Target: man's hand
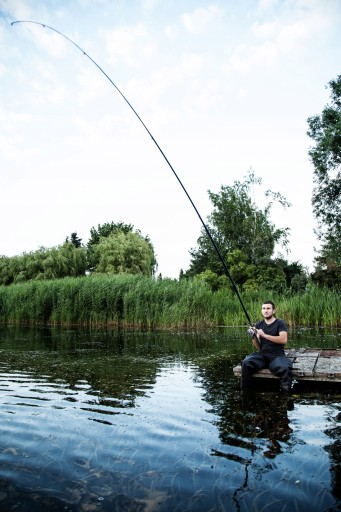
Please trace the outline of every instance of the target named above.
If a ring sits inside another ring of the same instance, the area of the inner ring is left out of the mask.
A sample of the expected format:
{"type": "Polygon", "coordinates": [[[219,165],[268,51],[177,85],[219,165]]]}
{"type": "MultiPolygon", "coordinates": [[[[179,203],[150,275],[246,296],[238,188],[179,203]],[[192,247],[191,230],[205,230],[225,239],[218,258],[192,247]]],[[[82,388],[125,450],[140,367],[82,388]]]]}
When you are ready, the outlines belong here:
{"type": "Polygon", "coordinates": [[[266,335],[262,329],[257,329],[258,340],[260,336],[266,339],[275,343],[282,344],[286,344],[288,340],[288,335],[286,331],[281,331],[278,336],[274,336],[267,334],[266,335]]]}

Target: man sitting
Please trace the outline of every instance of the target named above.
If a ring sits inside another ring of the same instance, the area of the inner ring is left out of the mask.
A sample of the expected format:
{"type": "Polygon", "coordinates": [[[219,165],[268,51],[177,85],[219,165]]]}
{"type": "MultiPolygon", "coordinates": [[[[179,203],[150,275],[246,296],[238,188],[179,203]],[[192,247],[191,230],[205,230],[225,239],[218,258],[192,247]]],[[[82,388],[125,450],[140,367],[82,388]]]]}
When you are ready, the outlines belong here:
{"type": "Polygon", "coordinates": [[[261,312],[263,319],[255,324],[252,340],[253,344],[258,350],[245,358],[242,363],[241,376],[241,387],[242,391],[250,389],[252,374],[264,368],[268,368],[276,376],[280,377],[280,388],[282,393],[290,393],[292,380],[292,361],[285,356],[284,346],[288,341],[288,329],[286,324],[283,320],[275,318],[275,304],[271,301],[263,301],[261,312]]]}

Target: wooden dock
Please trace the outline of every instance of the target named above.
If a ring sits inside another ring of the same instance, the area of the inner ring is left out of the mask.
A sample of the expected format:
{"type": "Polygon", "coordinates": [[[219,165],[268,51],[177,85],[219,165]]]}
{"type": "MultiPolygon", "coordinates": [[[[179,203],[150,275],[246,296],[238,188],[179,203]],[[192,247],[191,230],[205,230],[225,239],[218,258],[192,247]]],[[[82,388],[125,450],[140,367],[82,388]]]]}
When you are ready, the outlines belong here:
{"type": "MultiPolygon", "coordinates": [[[[293,361],[293,367],[292,372],[293,380],[300,381],[329,382],[341,383],[341,349],[335,348],[327,348],[325,349],[293,349],[286,351],[286,355],[293,361]]],[[[253,377],[264,378],[277,378],[267,369],[263,369],[253,375],[253,377]]],[[[234,376],[241,377],[241,363],[233,368],[234,376]]]]}

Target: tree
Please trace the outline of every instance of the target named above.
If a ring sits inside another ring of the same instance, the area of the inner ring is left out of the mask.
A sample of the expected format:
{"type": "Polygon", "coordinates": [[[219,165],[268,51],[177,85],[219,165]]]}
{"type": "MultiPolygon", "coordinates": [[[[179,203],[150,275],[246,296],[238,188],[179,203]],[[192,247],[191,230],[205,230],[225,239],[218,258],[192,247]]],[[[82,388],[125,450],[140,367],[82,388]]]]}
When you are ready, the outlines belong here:
{"type": "Polygon", "coordinates": [[[67,241],[62,245],[57,247],[47,248],[42,247],[36,251],[11,257],[0,256],[0,284],[8,285],[14,283],[14,284],[36,279],[36,280],[61,278],[69,276],[84,276],[87,266],[86,252],[84,247],[76,247],[71,241],[67,241]]]}
{"type": "MultiPolygon", "coordinates": [[[[250,279],[253,283],[260,279],[258,269],[263,265],[268,265],[277,244],[287,248],[289,228],[276,228],[269,219],[270,211],[274,201],[279,202],[283,207],[291,206],[282,195],[268,190],[265,195],[271,199],[262,211],[252,201],[250,194],[251,187],[262,182],[250,170],[244,182],[235,181],[233,186],[222,186],[219,193],[208,192],[214,208],[208,219],[207,226],[225,261],[230,258],[230,265],[240,285],[250,279]]],[[[204,228],[202,228],[198,241],[198,247],[190,250],[191,261],[187,276],[193,276],[209,270],[219,275],[223,274],[224,270],[204,228]]]]}
{"type": "Polygon", "coordinates": [[[131,231],[125,234],[122,230],[100,239],[100,242],[94,246],[94,255],[98,263],[94,272],[101,273],[112,273],[117,274],[121,273],[136,274],[140,273],[151,276],[154,272],[154,266],[155,256],[150,244],[139,233],[131,231]]]}
{"type": "Polygon", "coordinates": [[[66,238],[65,242],[71,242],[74,246],[74,247],[78,248],[82,246],[82,239],[79,238],[76,232],[72,232],[74,233],[71,233],[70,239],[69,241],[69,237],[66,237],[66,238]]]}
{"type": "Polygon", "coordinates": [[[293,262],[289,262],[281,256],[280,256],[275,259],[275,264],[282,268],[285,276],[286,282],[286,286],[295,292],[305,291],[308,281],[308,270],[303,264],[298,261],[293,262]]]}
{"type": "Polygon", "coordinates": [[[153,246],[148,236],[143,237],[139,230],[135,230],[133,225],[120,222],[116,223],[112,222],[101,225],[99,223],[97,229],[91,227],[90,234],[90,238],[87,244],[88,269],[91,271],[102,272],[112,272],[117,273],[121,272],[138,273],[139,264],[134,259],[138,254],[137,246],[140,246],[141,258],[146,257],[149,262],[141,261],[139,272],[146,273],[153,276],[157,268],[157,263],[153,246]],[[120,250],[118,246],[112,247],[119,242],[123,243],[119,257],[120,250]],[[132,250],[130,260],[127,251],[132,250]],[[104,243],[106,238],[110,239],[108,243],[104,243]],[[106,256],[105,251],[109,251],[106,256]],[[135,235],[132,237],[127,235],[135,235]]]}
{"type": "Polygon", "coordinates": [[[313,282],[320,286],[326,286],[332,288],[340,287],[341,281],[341,265],[339,265],[332,259],[328,258],[325,256],[319,256],[315,258],[315,270],[311,277],[313,282]]]}
{"type": "Polygon", "coordinates": [[[97,229],[93,227],[90,230],[90,237],[86,247],[90,248],[99,243],[101,238],[107,237],[114,233],[122,232],[126,234],[133,231],[134,226],[130,224],[126,224],[122,222],[115,223],[111,222],[109,223],[105,223],[102,225],[98,224],[97,229]]]}
{"type": "Polygon", "coordinates": [[[316,260],[316,270],[320,275],[327,264],[332,267],[335,265],[341,267],[341,251],[340,247],[341,231],[341,74],[335,80],[331,80],[328,85],[331,93],[331,104],[326,106],[320,115],[316,115],[307,119],[309,127],[307,134],[316,144],[309,149],[309,155],[314,167],[314,186],[312,199],[313,211],[318,222],[317,235],[322,244],[321,253],[321,261],[316,260]]]}
{"type": "Polygon", "coordinates": [[[115,233],[122,232],[126,234],[133,231],[133,225],[120,222],[116,223],[113,222],[109,223],[105,223],[102,225],[98,224],[97,230],[94,226],[90,230],[90,237],[87,246],[88,269],[93,272],[96,268],[99,262],[98,255],[98,251],[96,251],[96,246],[101,242],[101,238],[105,238],[115,233]]]}

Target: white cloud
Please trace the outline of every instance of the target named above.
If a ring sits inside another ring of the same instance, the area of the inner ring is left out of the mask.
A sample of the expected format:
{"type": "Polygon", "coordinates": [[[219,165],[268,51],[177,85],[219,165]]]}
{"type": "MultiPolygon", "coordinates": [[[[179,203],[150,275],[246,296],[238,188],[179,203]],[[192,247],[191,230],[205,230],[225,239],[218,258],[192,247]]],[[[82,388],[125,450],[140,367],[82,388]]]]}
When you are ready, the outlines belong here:
{"type": "Polygon", "coordinates": [[[142,8],[147,11],[151,11],[155,9],[158,4],[159,0],[142,0],[142,8]]]}
{"type": "Polygon", "coordinates": [[[30,19],[32,10],[28,4],[26,0],[16,0],[14,3],[13,0],[0,0],[0,8],[1,12],[6,12],[12,17],[12,21],[19,19],[30,19]]]}
{"type": "Polygon", "coordinates": [[[238,45],[231,56],[227,64],[222,66],[223,72],[229,72],[234,69],[242,73],[247,74],[256,67],[260,67],[267,68],[275,66],[281,54],[292,53],[296,58],[304,53],[309,42],[316,39],[319,34],[326,33],[330,27],[333,21],[333,17],[322,12],[318,9],[310,9],[306,8],[301,11],[296,2],[292,6],[296,8],[290,14],[290,20],[287,19],[288,14],[286,12],[285,21],[278,15],[275,21],[266,21],[262,23],[257,22],[252,25],[252,34],[258,39],[263,41],[258,44],[251,44],[243,43],[238,45]]]}
{"type": "Polygon", "coordinates": [[[103,35],[109,60],[112,64],[116,64],[120,60],[124,62],[125,66],[135,67],[140,65],[147,59],[151,59],[157,52],[157,48],[149,37],[149,35],[143,24],[139,24],[134,27],[122,27],[116,30],[103,32],[103,35]]]}
{"type": "Polygon", "coordinates": [[[277,22],[273,22],[259,23],[257,22],[253,24],[251,29],[253,34],[259,39],[268,39],[272,37],[276,34],[278,30],[278,26],[277,22]]]}
{"type": "Polygon", "coordinates": [[[184,81],[183,73],[179,67],[161,67],[147,78],[139,79],[136,78],[129,80],[125,86],[125,90],[127,97],[132,98],[134,102],[148,106],[155,104],[161,96],[165,95],[168,91],[172,90],[184,81]]]}
{"type": "Polygon", "coordinates": [[[219,103],[221,101],[222,97],[219,86],[219,82],[215,80],[208,81],[204,85],[201,81],[197,80],[189,84],[186,96],[184,102],[184,106],[188,109],[192,110],[200,114],[204,110],[208,110],[219,103]]]}
{"type": "Polygon", "coordinates": [[[0,64],[0,76],[2,76],[6,73],[7,69],[1,62],[0,64]]]}
{"type": "Polygon", "coordinates": [[[30,33],[32,37],[35,42],[37,47],[41,50],[45,50],[53,56],[59,58],[63,58],[67,50],[66,40],[61,36],[46,26],[45,28],[39,24],[33,23],[21,23],[15,25],[18,29],[20,25],[21,26],[30,33]]]}
{"type": "Polygon", "coordinates": [[[329,27],[332,19],[317,13],[312,13],[312,14],[285,26],[280,30],[276,40],[277,45],[280,50],[285,52],[290,51],[294,51],[299,47],[303,45],[311,38],[315,38],[320,33],[326,31],[329,27]]]}
{"type": "Polygon", "coordinates": [[[278,50],[276,43],[268,41],[260,45],[250,45],[242,44],[237,47],[227,65],[222,65],[223,72],[229,73],[232,70],[236,70],[243,74],[247,74],[255,67],[262,67],[268,68],[274,66],[277,60],[278,50]]]}
{"type": "Polygon", "coordinates": [[[204,55],[196,54],[186,54],[182,56],[182,65],[186,73],[191,75],[196,74],[202,70],[204,66],[205,60],[206,59],[202,56],[204,55]]]}
{"type": "Polygon", "coordinates": [[[66,87],[61,84],[54,84],[50,81],[51,82],[46,82],[39,80],[33,79],[29,83],[31,90],[29,94],[31,100],[33,104],[39,105],[37,104],[51,103],[56,105],[60,105],[64,104],[65,100],[68,96],[68,92],[66,87]]]}
{"type": "Polygon", "coordinates": [[[199,33],[203,31],[207,26],[217,18],[223,16],[223,9],[215,5],[211,5],[206,8],[199,8],[195,9],[192,13],[184,13],[181,17],[182,22],[187,31],[191,33],[199,33]]]}
{"type": "Polygon", "coordinates": [[[259,8],[264,11],[269,10],[276,6],[278,4],[278,0],[260,0],[259,4],[259,8]]]}
{"type": "Polygon", "coordinates": [[[171,26],[169,25],[165,27],[164,31],[165,37],[171,40],[175,40],[176,37],[178,32],[177,29],[173,26],[171,26]]]}
{"type": "Polygon", "coordinates": [[[105,94],[107,89],[104,85],[103,75],[96,70],[89,62],[89,66],[82,66],[77,74],[77,78],[79,86],[77,93],[77,99],[80,104],[88,103],[103,97],[105,94]]]}
{"type": "Polygon", "coordinates": [[[32,147],[26,148],[23,145],[24,141],[20,138],[6,137],[0,136],[0,150],[5,160],[10,161],[20,161],[24,162],[29,161],[34,157],[41,155],[42,153],[41,149],[32,147]]]}

